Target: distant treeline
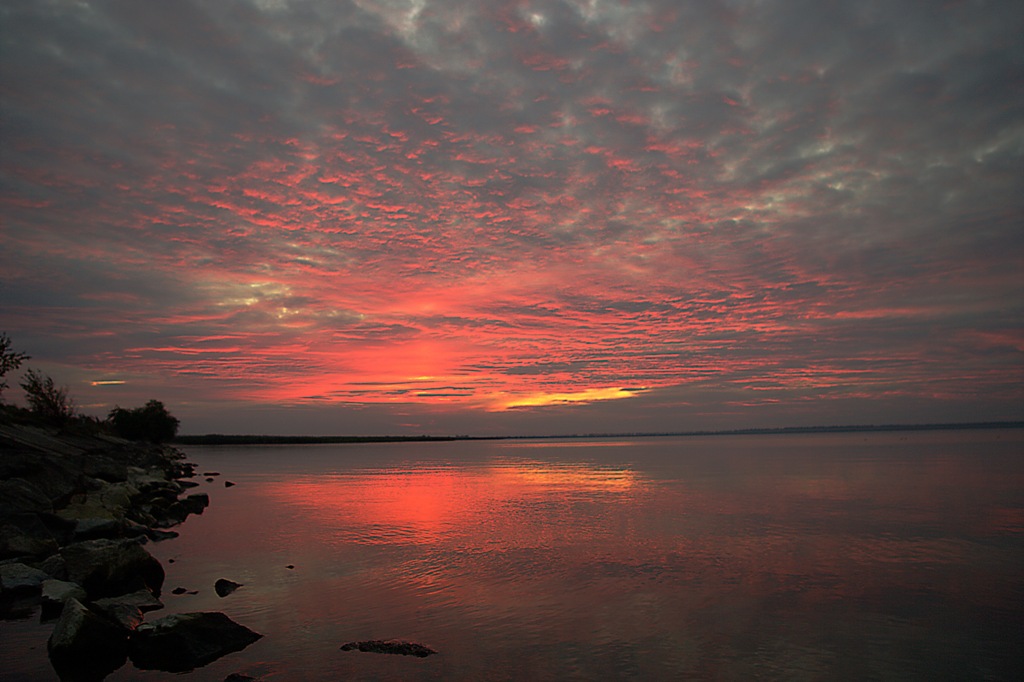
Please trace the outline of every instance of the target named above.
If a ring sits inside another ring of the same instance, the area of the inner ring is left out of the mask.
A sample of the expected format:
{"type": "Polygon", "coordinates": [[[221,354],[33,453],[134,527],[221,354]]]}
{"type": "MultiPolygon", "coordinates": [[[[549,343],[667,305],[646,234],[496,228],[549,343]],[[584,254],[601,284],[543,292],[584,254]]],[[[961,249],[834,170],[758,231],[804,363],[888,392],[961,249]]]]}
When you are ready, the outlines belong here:
{"type": "Polygon", "coordinates": [[[415,436],[292,436],[207,434],[197,435],[177,436],[175,443],[183,445],[272,445],[317,444],[374,443],[383,442],[418,442],[468,440],[479,439],[468,436],[429,436],[425,435],[415,436]]]}
{"type": "Polygon", "coordinates": [[[594,438],[615,438],[752,435],[905,431],[927,431],[1024,428],[1024,421],[994,421],[986,422],[919,424],[843,425],[792,427],[670,432],[601,433],[519,436],[474,436],[464,435],[442,436],[301,436],[237,435],[214,434],[179,436],[174,441],[182,445],[273,445],[371,443],[482,440],[594,438]]]}

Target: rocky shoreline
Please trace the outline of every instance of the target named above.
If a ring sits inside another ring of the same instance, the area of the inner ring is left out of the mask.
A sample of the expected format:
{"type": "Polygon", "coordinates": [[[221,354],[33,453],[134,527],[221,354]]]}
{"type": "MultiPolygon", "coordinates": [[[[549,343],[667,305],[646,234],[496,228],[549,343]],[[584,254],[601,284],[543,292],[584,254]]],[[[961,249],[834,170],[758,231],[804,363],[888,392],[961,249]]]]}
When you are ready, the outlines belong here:
{"type": "Polygon", "coordinates": [[[61,680],[100,680],[130,659],[136,668],[181,672],[202,666],[261,637],[221,613],[177,614],[147,622],[145,614],[164,608],[160,598],[164,577],[163,567],[146,549],[146,544],[177,536],[172,529],[192,514],[201,514],[210,502],[206,493],[189,494],[196,468],[172,447],[127,441],[101,433],[63,433],[36,426],[0,423],[0,617],[12,618],[42,609],[42,618],[57,618],[47,646],[50,659],[61,680]]]}

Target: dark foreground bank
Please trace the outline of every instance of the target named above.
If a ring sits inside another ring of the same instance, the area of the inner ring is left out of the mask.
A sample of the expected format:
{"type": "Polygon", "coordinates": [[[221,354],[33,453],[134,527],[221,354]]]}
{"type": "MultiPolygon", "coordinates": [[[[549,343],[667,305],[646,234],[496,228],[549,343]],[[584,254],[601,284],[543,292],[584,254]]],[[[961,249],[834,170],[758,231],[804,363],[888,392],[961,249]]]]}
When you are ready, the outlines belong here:
{"type": "Polygon", "coordinates": [[[240,650],[261,636],[219,613],[190,613],[151,619],[146,615],[164,607],[160,600],[165,569],[147,550],[145,545],[178,535],[173,529],[191,514],[201,514],[209,503],[207,494],[189,494],[195,467],[175,448],[126,441],[101,433],[68,433],[36,426],[0,423],[0,618],[17,618],[41,608],[42,618],[56,620],[48,645],[49,657],[60,679],[67,681],[100,680],[129,661],[137,668],[181,672],[202,666],[230,652],[240,650]]]}

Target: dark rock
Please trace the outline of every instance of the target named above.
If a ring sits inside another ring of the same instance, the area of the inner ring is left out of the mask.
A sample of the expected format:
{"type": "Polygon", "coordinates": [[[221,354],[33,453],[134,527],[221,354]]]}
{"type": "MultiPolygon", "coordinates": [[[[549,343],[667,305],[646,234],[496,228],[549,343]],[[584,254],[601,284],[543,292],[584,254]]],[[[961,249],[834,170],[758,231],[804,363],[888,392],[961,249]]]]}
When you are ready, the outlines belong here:
{"type": "Polygon", "coordinates": [[[95,600],[93,604],[98,607],[104,607],[110,604],[129,604],[144,612],[152,611],[162,609],[164,606],[160,600],[147,590],[140,590],[135,592],[122,595],[115,597],[108,597],[95,600]]]}
{"type": "Polygon", "coordinates": [[[217,580],[215,584],[215,590],[218,596],[222,598],[230,594],[243,585],[223,578],[217,580]]]}
{"type": "Polygon", "coordinates": [[[231,673],[225,678],[224,682],[255,682],[257,678],[247,675],[240,673],[231,673]]]}
{"type": "Polygon", "coordinates": [[[179,501],[189,513],[202,514],[204,509],[209,506],[209,497],[207,493],[199,493],[189,495],[183,500],[179,501]]]}
{"type": "Polygon", "coordinates": [[[66,562],[61,554],[55,553],[47,558],[39,564],[39,568],[53,578],[60,580],[67,580],[67,573],[66,562]]]}
{"type": "Polygon", "coordinates": [[[418,657],[424,657],[439,653],[421,644],[394,640],[367,640],[369,641],[350,642],[343,645],[339,648],[344,651],[357,650],[363,652],[405,655],[410,655],[418,657]]]}
{"type": "Polygon", "coordinates": [[[179,595],[187,593],[187,589],[183,587],[176,587],[170,592],[174,595],[179,595]]]}
{"type": "Polygon", "coordinates": [[[145,550],[137,541],[128,539],[121,540],[97,539],[72,544],[63,548],[61,552],[66,564],[68,579],[83,586],[91,598],[119,595],[145,588],[158,596],[164,579],[164,571],[160,563],[145,550]]]}
{"type": "Polygon", "coordinates": [[[102,538],[112,538],[124,535],[125,526],[123,521],[115,519],[91,518],[78,520],[74,532],[74,538],[77,540],[82,540],[102,538]]]}
{"type": "Polygon", "coordinates": [[[119,627],[89,609],[76,599],[71,598],[66,603],[48,641],[47,647],[52,664],[62,679],[87,680],[99,680],[125,663],[128,643],[128,631],[119,627]]]}
{"type": "Polygon", "coordinates": [[[196,493],[179,500],[173,497],[162,501],[155,499],[149,511],[156,520],[149,525],[162,528],[166,528],[183,522],[189,514],[201,514],[209,504],[209,496],[205,493],[196,493]]]}
{"type": "Polygon", "coordinates": [[[207,482],[212,482],[216,479],[212,478],[209,477],[204,480],[207,482]]]}
{"type": "Polygon", "coordinates": [[[42,582],[50,578],[45,572],[21,563],[0,564],[0,590],[4,593],[36,593],[40,591],[42,582]]]}
{"type": "Polygon", "coordinates": [[[185,672],[205,665],[229,653],[241,650],[263,636],[235,622],[220,612],[199,612],[173,615],[139,626],[131,640],[129,655],[135,666],[141,669],[154,669],[169,672],[185,672]]]}
{"type": "Polygon", "coordinates": [[[233,482],[229,481],[224,481],[224,487],[231,487],[235,485],[237,485],[233,482]]]}
{"type": "Polygon", "coordinates": [[[193,481],[178,481],[179,485],[184,488],[190,488],[197,487],[199,484],[193,481]]]}
{"type": "Polygon", "coordinates": [[[144,620],[143,612],[136,606],[130,603],[111,600],[109,598],[105,600],[99,600],[93,603],[93,607],[96,612],[105,617],[110,621],[127,630],[135,630],[144,620]]]}
{"type": "Polygon", "coordinates": [[[295,566],[290,564],[285,567],[290,570],[291,570],[295,568],[295,566]]]}
{"type": "Polygon", "coordinates": [[[179,533],[175,531],[164,530],[155,528],[147,529],[146,536],[155,542],[157,542],[168,539],[172,539],[178,537],[179,533]]]}
{"type": "Polygon", "coordinates": [[[221,472],[203,472],[202,476],[219,476],[221,472]]]}

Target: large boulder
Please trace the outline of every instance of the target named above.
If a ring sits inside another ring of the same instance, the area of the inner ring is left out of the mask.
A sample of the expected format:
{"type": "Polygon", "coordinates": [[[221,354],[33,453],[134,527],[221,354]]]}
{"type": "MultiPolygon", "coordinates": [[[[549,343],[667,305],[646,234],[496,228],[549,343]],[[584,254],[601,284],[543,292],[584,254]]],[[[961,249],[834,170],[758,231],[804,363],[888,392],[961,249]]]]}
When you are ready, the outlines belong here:
{"type": "Polygon", "coordinates": [[[35,512],[52,511],[52,504],[50,498],[36,485],[22,478],[13,478],[5,480],[0,480],[0,517],[29,512],[35,512]]]}
{"type": "Polygon", "coordinates": [[[142,669],[152,669],[170,672],[185,672],[205,665],[229,653],[242,650],[263,636],[233,621],[221,612],[199,612],[172,615],[139,626],[131,638],[129,656],[136,667],[142,669]]]}
{"type": "Polygon", "coordinates": [[[60,553],[65,562],[67,579],[83,586],[91,598],[114,596],[145,589],[158,596],[164,580],[164,570],[160,563],[153,557],[135,540],[96,539],[70,544],[63,548],[60,553]]]}
{"type": "Polygon", "coordinates": [[[124,518],[127,510],[131,507],[132,501],[139,491],[127,483],[105,483],[96,489],[83,492],[72,497],[68,504],[56,512],[59,517],[74,521],[85,519],[119,520],[124,518]]]}
{"type": "Polygon", "coordinates": [[[52,664],[62,679],[86,680],[100,680],[108,674],[123,665],[126,659],[128,643],[128,631],[92,611],[75,598],[69,598],[66,603],[48,641],[48,651],[52,664]]]}

